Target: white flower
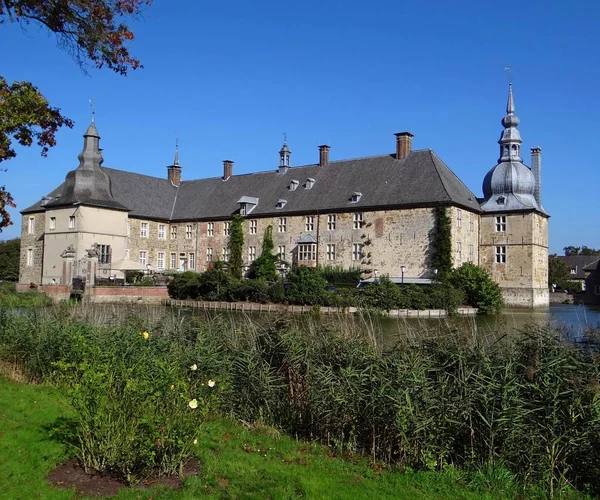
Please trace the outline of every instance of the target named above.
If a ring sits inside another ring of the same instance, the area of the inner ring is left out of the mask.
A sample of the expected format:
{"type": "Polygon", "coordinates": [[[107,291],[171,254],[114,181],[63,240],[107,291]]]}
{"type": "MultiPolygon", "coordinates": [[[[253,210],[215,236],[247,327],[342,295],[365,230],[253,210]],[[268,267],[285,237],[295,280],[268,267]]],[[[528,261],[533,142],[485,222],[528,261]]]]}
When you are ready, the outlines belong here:
{"type": "Polygon", "coordinates": [[[192,399],[188,404],[188,406],[192,409],[196,409],[198,406],[198,401],[196,399],[192,399]]]}
{"type": "Polygon", "coordinates": [[[198,444],[198,440],[196,439],[194,439],[193,442],[194,445],[197,445],[198,444]]]}
{"type": "Polygon", "coordinates": [[[208,387],[212,388],[213,387],[215,386],[216,382],[213,380],[209,380],[207,383],[208,387]]]}
{"type": "Polygon", "coordinates": [[[190,366],[190,370],[195,371],[197,370],[197,366],[198,365],[194,364],[190,366]]]}

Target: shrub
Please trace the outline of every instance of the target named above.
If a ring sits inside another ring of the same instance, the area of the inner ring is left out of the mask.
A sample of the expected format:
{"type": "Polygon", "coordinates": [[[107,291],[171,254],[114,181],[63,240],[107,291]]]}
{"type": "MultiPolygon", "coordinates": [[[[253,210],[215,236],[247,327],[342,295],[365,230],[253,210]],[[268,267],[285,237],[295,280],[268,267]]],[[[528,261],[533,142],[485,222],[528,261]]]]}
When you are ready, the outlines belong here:
{"type": "Polygon", "coordinates": [[[361,279],[362,271],[358,268],[345,269],[341,267],[327,266],[319,266],[318,269],[321,274],[326,280],[330,284],[334,286],[338,289],[355,289],[361,279]]]}
{"type": "Polygon", "coordinates": [[[170,297],[176,299],[182,300],[191,299],[197,299],[200,294],[200,274],[190,271],[186,271],[173,277],[167,285],[167,289],[170,297]]]}
{"type": "Polygon", "coordinates": [[[471,263],[465,263],[458,268],[452,270],[448,276],[448,283],[452,286],[464,293],[466,304],[478,308],[480,313],[485,313],[496,312],[501,309],[503,305],[503,301],[499,285],[493,281],[487,272],[483,269],[471,263]]]}
{"type": "Polygon", "coordinates": [[[234,290],[238,285],[239,281],[219,266],[208,270],[200,274],[198,280],[198,298],[214,301],[221,300],[232,300],[234,295],[234,290]]]}
{"type": "Polygon", "coordinates": [[[323,304],[327,293],[325,289],[326,281],[316,268],[312,268],[304,266],[298,266],[293,268],[288,275],[289,287],[287,293],[287,297],[289,301],[296,304],[309,305],[319,305],[323,304]]]}
{"type": "Polygon", "coordinates": [[[402,307],[407,309],[406,302],[399,287],[386,276],[380,278],[375,282],[366,286],[359,291],[358,302],[361,307],[374,308],[388,311],[402,307]]]}

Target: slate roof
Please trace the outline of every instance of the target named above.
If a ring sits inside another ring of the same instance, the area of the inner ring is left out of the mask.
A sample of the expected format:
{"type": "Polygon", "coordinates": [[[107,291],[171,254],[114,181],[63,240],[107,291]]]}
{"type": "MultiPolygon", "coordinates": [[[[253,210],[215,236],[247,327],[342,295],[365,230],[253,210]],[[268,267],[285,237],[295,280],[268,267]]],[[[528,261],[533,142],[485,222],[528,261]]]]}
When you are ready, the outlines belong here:
{"type": "Polygon", "coordinates": [[[576,280],[585,280],[585,271],[591,271],[595,269],[599,259],[598,255],[593,256],[575,255],[570,256],[558,256],[558,259],[565,263],[570,270],[573,269],[577,272],[569,275],[569,279],[576,280]]]}
{"type": "MultiPolygon", "coordinates": [[[[398,160],[391,154],[331,162],[325,166],[311,165],[286,169],[281,172],[277,169],[250,174],[234,175],[224,182],[221,177],[186,181],[176,188],[165,178],[159,178],[102,167],[110,178],[114,199],[129,209],[132,217],[167,220],[201,220],[228,219],[241,208],[237,202],[244,196],[260,199],[251,213],[253,217],[306,213],[345,211],[452,204],[480,213],[480,206],[475,196],[441,160],[432,150],[411,151],[406,158],[398,160]],[[354,192],[363,193],[358,202],[350,202],[354,192]],[[307,178],[316,180],[311,189],[304,188],[307,178]],[[288,188],[292,180],[300,181],[294,192],[288,188]],[[282,209],[276,209],[277,202],[282,199],[288,201],[282,209]]],[[[22,214],[45,210],[39,202],[22,211],[22,214]]],[[[64,183],[51,193],[53,197],[63,189],[64,183]]]]}

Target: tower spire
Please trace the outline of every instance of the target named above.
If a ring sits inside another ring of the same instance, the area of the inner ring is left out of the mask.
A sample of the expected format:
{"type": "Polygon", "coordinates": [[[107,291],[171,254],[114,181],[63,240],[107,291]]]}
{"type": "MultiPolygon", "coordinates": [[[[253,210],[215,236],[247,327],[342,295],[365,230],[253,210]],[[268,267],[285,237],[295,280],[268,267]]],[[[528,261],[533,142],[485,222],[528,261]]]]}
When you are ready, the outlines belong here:
{"type": "Polygon", "coordinates": [[[519,118],[515,115],[515,108],[512,83],[509,83],[508,97],[507,102],[506,113],[501,122],[504,128],[500,139],[498,142],[500,145],[500,155],[499,162],[508,161],[512,161],[523,162],[520,153],[520,149],[522,141],[520,134],[517,128],[520,122],[519,118]]]}
{"type": "Polygon", "coordinates": [[[287,142],[287,134],[283,132],[284,141],[282,146],[279,152],[280,157],[279,170],[285,169],[290,167],[290,158],[291,152],[288,147],[287,142]]]}
{"type": "Polygon", "coordinates": [[[175,151],[173,165],[175,166],[179,166],[179,161],[178,142],[178,138],[176,135],[175,140],[175,151]]]}

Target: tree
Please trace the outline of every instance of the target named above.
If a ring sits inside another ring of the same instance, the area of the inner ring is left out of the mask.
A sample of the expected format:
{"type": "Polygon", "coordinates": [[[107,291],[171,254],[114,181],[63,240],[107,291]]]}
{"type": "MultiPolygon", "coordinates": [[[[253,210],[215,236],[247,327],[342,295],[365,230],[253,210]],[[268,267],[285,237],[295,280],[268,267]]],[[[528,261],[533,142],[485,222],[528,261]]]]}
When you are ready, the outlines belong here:
{"type": "Polygon", "coordinates": [[[244,219],[241,215],[237,214],[233,216],[228,244],[229,254],[229,271],[232,276],[238,279],[242,279],[242,272],[243,260],[242,253],[244,242],[244,236],[242,224],[244,219]]]}
{"type": "Polygon", "coordinates": [[[19,274],[20,252],[20,238],[4,241],[0,241],[0,281],[17,281],[19,274]]]}
{"type": "Polygon", "coordinates": [[[570,271],[569,266],[555,255],[550,255],[548,262],[548,285],[552,288],[564,289],[568,287],[568,283],[570,279],[570,271]]]}
{"type": "Polygon", "coordinates": [[[433,230],[432,241],[432,249],[431,266],[438,271],[438,279],[443,279],[452,268],[451,232],[451,226],[446,207],[439,206],[434,209],[435,222],[435,226],[433,230]]]}
{"type": "Polygon", "coordinates": [[[465,300],[467,304],[478,308],[480,313],[484,313],[497,312],[503,305],[503,301],[501,291],[499,285],[491,279],[490,275],[483,269],[471,263],[465,263],[458,268],[452,270],[448,276],[448,283],[464,293],[465,300]]]}
{"type": "Polygon", "coordinates": [[[272,234],[272,226],[270,225],[265,229],[265,234],[263,239],[261,255],[256,260],[251,263],[250,270],[250,278],[273,282],[277,281],[278,275],[275,263],[279,257],[273,254],[274,246],[272,234]]]}
{"type": "MultiPolygon", "coordinates": [[[[24,28],[32,24],[42,26],[56,35],[59,47],[68,52],[85,72],[89,60],[98,68],[104,67],[125,76],[129,70],[141,67],[140,61],[131,56],[125,44],[135,38],[129,27],[121,22],[123,18],[134,17],[140,14],[143,6],[150,4],[152,0],[0,0],[0,24],[18,23],[24,28]]],[[[10,84],[0,74],[0,162],[16,157],[13,140],[22,146],[30,146],[35,142],[41,149],[42,156],[46,156],[49,149],[56,144],[56,133],[60,127],[73,127],[73,122],[62,115],[59,108],[52,107],[40,91],[31,82],[14,82],[10,84]]],[[[10,194],[3,185],[0,189],[0,231],[12,223],[5,207],[15,205],[10,194]]]]}
{"type": "Polygon", "coordinates": [[[600,255],[600,249],[596,249],[588,247],[584,245],[580,247],[570,246],[564,247],[564,252],[565,256],[577,256],[575,255],[589,256],[600,255]]]}
{"type": "Polygon", "coordinates": [[[293,268],[288,275],[289,287],[287,295],[291,303],[306,305],[319,305],[323,304],[327,293],[325,289],[326,281],[322,276],[318,269],[305,266],[299,266],[293,268]]]}

